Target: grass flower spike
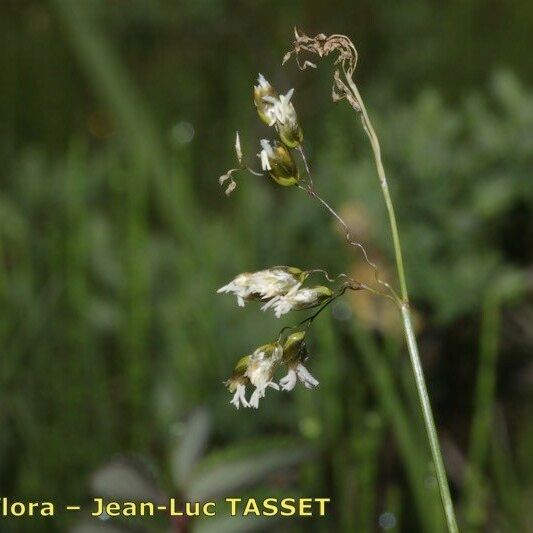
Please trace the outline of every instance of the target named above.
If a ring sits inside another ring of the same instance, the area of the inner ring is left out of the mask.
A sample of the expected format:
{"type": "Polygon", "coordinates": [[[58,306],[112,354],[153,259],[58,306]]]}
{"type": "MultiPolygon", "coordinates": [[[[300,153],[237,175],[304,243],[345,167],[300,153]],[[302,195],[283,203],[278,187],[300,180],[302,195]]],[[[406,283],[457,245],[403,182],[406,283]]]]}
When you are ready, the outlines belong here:
{"type": "Polygon", "coordinates": [[[265,397],[267,388],[280,389],[287,391],[291,391],[299,380],[308,390],[319,385],[318,381],[314,378],[303,364],[307,360],[308,356],[305,340],[306,331],[299,331],[288,336],[283,345],[279,338],[276,342],[257,347],[251,355],[247,355],[239,359],[230,378],[223,383],[233,395],[230,402],[238,410],[241,406],[246,407],[258,408],[260,400],[265,397]],[[287,366],[287,373],[279,382],[279,386],[274,380],[274,375],[279,366],[287,366]],[[246,398],[246,388],[249,384],[256,387],[248,401],[246,398]]]}
{"type": "Polygon", "coordinates": [[[270,83],[265,78],[262,74],[258,75],[257,83],[254,87],[254,102],[259,116],[263,122],[269,126],[273,126],[276,122],[276,115],[274,109],[275,106],[272,102],[272,100],[276,101],[277,94],[270,83]]]}
{"type": "Polygon", "coordinates": [[[288,147],[293,148],[299,147],[303,141],[303,132],[299,124],[294,106],[291,101],[295,89],[290,89],[286,95],[280,95],[279,97],[269,96],[262,97],[264,101],[272,106],[270,112],[274,119],[271,125],[275,125],[281,139],[288,147]]]}
{"type": "Polygon", "coordinates": [[[262,74],[259,74],[257,83],[254,87],[254,102],[259,116],[263,122],[269,126],[275,126],[282,141],[290,148],[297,148],[303,143],[303,132],[298,121],[295,109],[291,101],[291,99],[294,93],[294,89],[290,89],[285,95],[278,95],[271,85],[262,74]]]}
{"type": "Polygon", "coordinates": [[[229,283],[219,289],[217,293],[231,293],[235,295],[239,306],[244,308],[246,301],[254,300],[268,300],[277,296],[285,294],[295,288],[299,288],[307,276],[307,273],[295,267],[276,267],[251,273],[244,273],[240,274],[229,283]]]}
{"type": "Polygon", "coordinates": [[[285,145],[277,141],[272,142],[266,139],[260,140],[261,150],[258,156],[261,162],[261,166],[264,171],[268,171],[270,176],[279,184],[283,186],[289,186],[297,184],[300,178],[299,172],[295,162],[290,152],[285,145]]]}
{"type": "Polygon", "coordinates": [[[266,171],[279,185],[288,186],[299,184],[300,176],[298,168],[293,158],[289,148],[297,148],[304,158],[301,144],[303,140],[303,132],[299,125],[294,107],[290,101],[295,90],[291,89],[286,94],[279,96],[272,86],[263,75],[259,74],[257,82],[253,90],[254,103],[261,120],[270,127],[274,126],[282,142],[276,141],[260,140],[261,150],[258,156],[261,162],[262,173],[255,171],[246,164],[241,145],[240,137],[237,131],[235,139],[235,150],[237,165],[219,177],[219,184],[226,187],[225,192],[228,196],[238,187],[234,175],[241,171],[246,171],[255,176],[262,176],[266,171]]]}
{"type": "Polygon", "coordinates": [[[319,381],[314,378],[303,364],[308,357],[308,354],[305,342],[305,337],[306,333],[303,331],[291,334],[286,340],[283,349],[283,355],[282,364],[288,366],[288,372],[279,382],[281,389],[285,391],[291,391],[295,386],[299,380],[306,388],[310,389],[319,385],[319,381]]]}
{"type": "Polygon", "coordinates": [[[259,400],[265,396],[266,390],[269,387],[279,390],[279,386],[271,380],[274,373],[282,358],[283,350],[279,343],[271,343],[257,348],[250,357],[245,375],[256,388],[251,397],[249,403],[249,407],[258,408],[259,404],[259,400]]]}
{"type": "Polygon", "coordinates": [[[250,406],[245,397],[246,386],[249,382],[249,379],[245,375],[251,356],[248,355],[241,358],[238,362],[231,377],[226,381],[224,383],[230,392],[234,394],[234,395],[230,403],[234,405],[238,410],[241,404],[244,408],[250,406]]]}
{"type": "Polygon", "coordinates": [[[261,310],[265,311],[272,308],[277,318],[293,310],[300,310],[315,307],[329,299],[333,296],[333,291],[327,287],[323,286],[318,286],[311,288],[300,288],[295,286],[289,292],[274,297],[262,306],[261,310]]]}

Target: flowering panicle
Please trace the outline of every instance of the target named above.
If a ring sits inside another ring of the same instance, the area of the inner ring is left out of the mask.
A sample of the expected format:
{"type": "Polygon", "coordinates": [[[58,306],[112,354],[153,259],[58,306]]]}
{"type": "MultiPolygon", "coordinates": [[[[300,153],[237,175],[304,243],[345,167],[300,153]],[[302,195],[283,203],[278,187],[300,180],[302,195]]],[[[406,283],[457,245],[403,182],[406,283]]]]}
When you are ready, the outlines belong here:
{"type": "MultiPolygon", "coordinates": [[[[251,301],[260,301],[262,311],[272,310],[277,318],[294,311],[317,308],[314,314],[290,329],[306,325],[283,340],[284,327],[275,342],[261,346],[239,360],[230,378],[223,383],[233,395],[230,403],[238,409],[242,406],[257,408],[268,388],[291,391],[299,381],[307,390],[318,386],[318,382],[304,365],[309,355],[306,346],[306,336],[311,324],[318,314],[348,288],[356,289],[356,283],[344,274],[345,284],[335,292],[327,286],[303,286],[311,273],[322,272],[331,284],[341,277],[333,279],[323,270],[306,271],[295,267],[277,266],[268,269],[240,274],[219,289],[218,293],[228,293],[235,296],[240,307],[251,301]],[[278,367],[285,367],[286,373],[277,383],[273,378],[278,367]],[[254,389],[247,399],[246,390],[249,385],[254,389]]],[[[268,175],[280,186],[298,186],[317,198],[303,149],[303,135],[293,103],[294,89],[290,89],[284,94],[279,93],[263,75],[259,74],[253,89],[253,101],[261,121],[277,133],[278,139],[261,139],[258,156],[262,173],[251,170],[245,163],[238,131],[235,140],[235,150],[238,166],[230,170],[219,179],[221,185],[229,182],[225,192],[229,195],[238,185],[232,175],[241,170],[246,170],[255,175],[268,175]],[[305,179],[301,178],[300,170],[292,154],[297,149],[306,169],[305,179]]]]}
{"type": "MultiPolygon", "coordinates": [[[[386,204],[393,240],[401,292],[401,296],[386,282],[380,279],[377,266],[370,260],[362,244],[353,240],[348,226],[337,212],[316,192],[302,144],[303,136],[292,101],[293,88],[284,95],[278,94],[261,73],[253,92],[255,106],[262,121],[278,133],[280,141],[262,140],[259,156],[262,170],[270,175],[274,181],[283,186],[296,185],[322,204],[344,229],[347,243],[361,250],[367,265],[372,268],[378,289],[357,282],[345,273],[332,279],[327,272],[321,269],[305,272],[284,267],[278,267],[254,273],[243,273],[218,291],[235,294],[239,305],[244,307],[246,300],[257,299],[263,302],[262,311],[272,308],[278,318],[292,310],[320,307],[313,314],[295,326],[282,328],[276,341],[256,348],[252,353],[239,360],[232,375],[225,384],[233,395],[231,402],[237,409],[241,406],[257,408],[268,387],[278,390],[291,391],[300,381],[307,390],[318,386],[318,382],[304,365],[308,358],[306,335],[313,321],[329,304],[348,290],[366,289],[391,299],[400,310],[421,406],[449,532],[458,530],[435,425],[419,357],[410,312],[400,242],[394,210],[381,157],[380,144],[353,77],[357,62],[357,52],[352,42],[345,36],[336,34],[328,36],[321,33],[312,38],[295,30],[295,39],[292,49],[284,56],[283,63],[294,56],[300,69],[317,66],[307,60],[300,62],[300,53],[311,53],[321,57],[336,54],[332,93],[333,101],[346,100],[359,115],[373,151],[377,172],[386,204]],[[342,278],[344,284],[335,293],[326,286],[302,287],[308,274],[322,272],[329,283],[333,283],[342,278]],[[297,149],[305,166],[306,178],[301,184],[297,165],[292,157],[291,149],[297,149]],[[274,377],[277,367],[287,367],[287,374],[276,384],[274,377]],[[245,397],[247,384],[255,387],[249,400],[245,397]],[[283,340],[284,330],[301,328],[283,340]]],[[[238,133],[235,146],[239,167],[231,170],[219,179],[221,184],[230,181],[225,194],[235,190],[236,184],[232,176],[237,170],[246,169],[255,174],[244,163],[238,133]]]]}

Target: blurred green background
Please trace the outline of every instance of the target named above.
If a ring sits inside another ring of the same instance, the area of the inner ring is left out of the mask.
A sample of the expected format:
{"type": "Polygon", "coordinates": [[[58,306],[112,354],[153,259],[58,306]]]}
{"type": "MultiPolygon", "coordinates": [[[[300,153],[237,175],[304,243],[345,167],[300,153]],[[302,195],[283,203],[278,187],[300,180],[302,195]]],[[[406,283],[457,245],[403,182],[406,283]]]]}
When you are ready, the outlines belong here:
{"type": "MultiPolygon", "coordinates": [[[[216,181],[233,163],[234,131],[239,129],[245,154],[255,155],[258,139],[269,134],[256,117],[250,91],[259,71],[285,93],[291,86],[317,188],[347,219],[391,282],[395,282],[388,227],[367,141],[348,106],[330,102],[332,66],[325,60],[318,71],[298,72],[293,63],[281,68],[281,57],[290,46],[294,24],[308,33],[345,33],[353,39],[361,57],[355,76],[380,137],[398,216],[424,367],[462,531],[531,531],[533,423],[531,415],[532,353],[533,147],[533,3],[523,0],[382,1],[94,0],[3,0],[0,5],[0,252],[0,494],[14,500],[32,499],[85,505],[93,494],[128,498],[174,496],[187,500],[256,495],[331,497],[327,518],[299,520],[145,520],[121,525],[148,531],[239,531],[259,529],[286,531],[443,531],[443,521],[411,373],[394,308],[356,293],[320,317],[312,330],[310,370],[321,382],[319,390],[269,394],[258,410],[233,410],[223,384],[238,357],[277,335],[281,322],[252,305],[239,310],[232,297],[216,295],[216,290],[239,272],[283,264],[353,273],[369,281],[372,275],[323,210],[296,189],[281,189],[266,179],[243,176],[229,200],[216,181]]],[[[0,531],[119,531],[110,521],[80,523],[80,516],[59,511],[54,519],[31,520],[0,518],[0,531]]]]}

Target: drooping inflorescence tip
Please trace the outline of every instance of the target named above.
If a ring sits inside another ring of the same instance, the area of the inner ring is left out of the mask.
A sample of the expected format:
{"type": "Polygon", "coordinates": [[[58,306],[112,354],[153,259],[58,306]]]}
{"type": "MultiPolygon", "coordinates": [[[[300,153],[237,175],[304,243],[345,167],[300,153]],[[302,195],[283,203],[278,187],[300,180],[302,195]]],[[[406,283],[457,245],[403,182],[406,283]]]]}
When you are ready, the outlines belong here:
{"type": "Polygon", "coordinates": [[[282,64],[284,64],[293,56],[294,56],[298,66],[302,71],[309,67],[316,68],[315,64],[308,60],[301,62],[300,56],[303,52],[317,55],[321,58],[333,53],[338,54],[333,64],[340,67],[335,70],[332,91],[332,99],[335,102],[345,99],[356,111],[361,112],[361,107],[357,97],[350,88],[349,85],[357,64],[358,56],[357,51],[351,40],[346,36],[338,34],[327,36],[321,33],[313,37],[310,37],[303,33],[299,33],[295,27],[295,38],[292,49],[287,52],[283,58],[282,64]],[[341,76],[341,70],[344,77],[344,80],[341,76]]]}

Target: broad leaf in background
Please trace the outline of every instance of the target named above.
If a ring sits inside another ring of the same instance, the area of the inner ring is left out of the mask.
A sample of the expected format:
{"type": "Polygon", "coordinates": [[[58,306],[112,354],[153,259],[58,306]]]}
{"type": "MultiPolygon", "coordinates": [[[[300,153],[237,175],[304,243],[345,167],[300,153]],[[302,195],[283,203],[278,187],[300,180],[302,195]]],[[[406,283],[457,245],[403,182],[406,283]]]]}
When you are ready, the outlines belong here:
{"type": "MultiPolygon", "coordinates": [[[[117,501],[150,502],[157,504],[167,504],[170,496],[176,498],[178,508],[182,502],[202,502],[222,500],[226,497],[244,497],[242,492],[254,487],[271,497],[280,495],[286,487],[294,485],[294,468],[313,457],[315,452],[301,440],[267,438],[259,442],[230,446],[201,458],[208,443],[211,416],[205,408],[197,408],[187,418],[180,438],[170,444],[169,466],[162,465],[163,471],[170,470],[172,486],[163,488],[155,480],[144,462],[126,457],[115,458],[92,474],[90,481],[91,492],[96,496],[117,501]]],[[[200,531],[250,531],[264,527],[267,522],[261,517],[225,517],[226,504],[222,503],[215,519],[207,519],[199,525],[200,531]]],[[[91,533],[91,525],[97,533],[101,525],[97,519],[93,521],[84,520],[75,525],[75,533],[91,533]]],[[[145,525],[142,519],[121,520],[129,526],[133,524],[144,532],[145,525]]],[[[196,517],[180,517],[180,524],[196,523],[196,517]]],[[[111,520],[105,527],[123,527],[117,521],[111,520]]],[[[152,520],[149,529],[159,531],[158,521],[152,520]]],[[[171,522],[172,518],[159,512],[157,518],[171,522]]],[[[293,489],[290,496],[295,498],[293,489]]],[[[269,523],[275,522],[275,517],[269,523]]]]}
{"type": "Polygon", "coordinates": [[[204,469],[200,469],[195,475],[186,492],[187,498],[192,501],[208,501],[226,496],[230,496],[237,491],[247,488],[265,479],[271,474],[280,471],[285,471],[311,458],[313,453],[309,447],[303,446],[301,442],[286,442],[279,444],[271,440],[262,445],[262,450],[247,446],[235,446],[227,450],[233,457],[228,457],[228,453],[208,458],[210,465],[204,469]]]}
{"type": "Polygon", "coordinates": [[[123,458],[116,458],[96,471],[91,477],[90,484],[92,492],[99,497],[113,500],[138,502],[141,501],[148,501],[160,504],[166,503],[166,497],[158,487],[153,477],[148,470],[145,465],[138,461],[125,457],[123,458]]]}
{"type": "Polygon", "coordinates": [[[171,448],[170,465],[172,477],[175,486],[185,486],[189,481],[193,470],[196,464],[205,451],[210,433],[211,419],[209,413],[204,408],[199,408],[192,412],[183,429],[183,432],[177,444],[171,448]]]}

